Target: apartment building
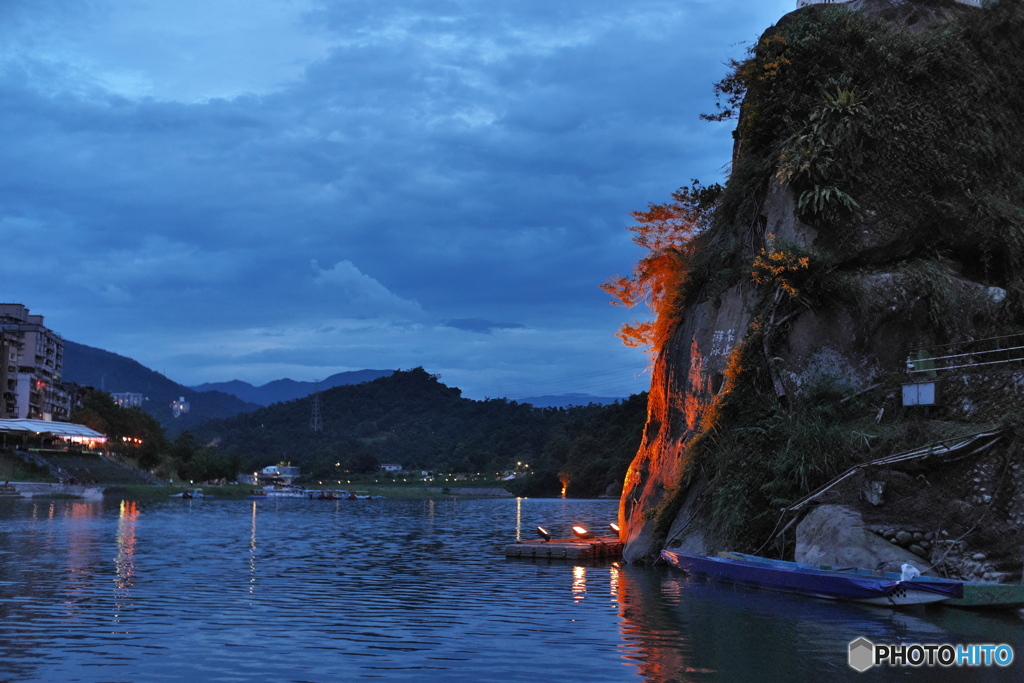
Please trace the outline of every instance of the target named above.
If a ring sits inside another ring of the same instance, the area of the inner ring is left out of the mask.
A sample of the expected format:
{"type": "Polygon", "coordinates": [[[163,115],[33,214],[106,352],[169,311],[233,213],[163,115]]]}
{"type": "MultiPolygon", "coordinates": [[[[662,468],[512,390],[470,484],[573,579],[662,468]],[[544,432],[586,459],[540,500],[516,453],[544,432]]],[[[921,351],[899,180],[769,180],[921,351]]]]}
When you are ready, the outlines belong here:
{"type": "Polygon", "coordinates": [[[128,392],[119,392],[110,394],[116,404],[123,408],[129,408],[131,407],[142,408],[145,398],[142,393],[128,392]]]}
{"type": "Polygon", "coordinates": [[[2,362],[0,377],[3,394],[0,403],[0,417],[49,420],[68,420],[70,412],[70,395],[60,384],[63,362],[63,339],[45,326],[43,316],[33,314],[22,304],[0,303],[0,351],[2,362]]]}

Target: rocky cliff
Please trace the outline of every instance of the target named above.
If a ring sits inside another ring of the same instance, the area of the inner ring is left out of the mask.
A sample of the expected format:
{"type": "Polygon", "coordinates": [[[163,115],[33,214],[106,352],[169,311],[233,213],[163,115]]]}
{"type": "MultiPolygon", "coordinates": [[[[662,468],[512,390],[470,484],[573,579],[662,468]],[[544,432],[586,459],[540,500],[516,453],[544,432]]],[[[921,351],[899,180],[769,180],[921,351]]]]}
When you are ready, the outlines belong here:
{"type": "MultiPolygon", "coordinates": [[[[692,239],[675,307],[662,322],[669,331],[657,349],[644,440],[626,478],[620,505],[628,561],[650,560],[667,544],[706,553],[730,547],[757,550],[774,541],[778,553],[793,555],[793,542],[776,535],[781,509],[852,465],[955,435],[1003,425],[1009,436],[986,457],[998,458],[994,467],[1011,467],[1019,456],[1013,415],[1021,404],[1016,388],[991,395],[983,410],[967,411],[955,392],[988,382],[1013,387],[1020,364],[995,367],[984,382],[964,372],[942,376],[943,404],[933,409],[903,407],[899,397],[909,355],[942,343],[956,350],[975,340],[1024,333],[1024,116],[1024,13],[1018,0],[1002,0],[981,10],[946,0],[860,0],[842,5],[811,5],[783,17],[717,87],[725,119],[739,101],[731,175],[705,230],[692,239]]],[[[880,535],[901,527],[881,511],[869,522],[880,535]]],[[[935,472],[932,479],[961,474],[935,472]]]]}

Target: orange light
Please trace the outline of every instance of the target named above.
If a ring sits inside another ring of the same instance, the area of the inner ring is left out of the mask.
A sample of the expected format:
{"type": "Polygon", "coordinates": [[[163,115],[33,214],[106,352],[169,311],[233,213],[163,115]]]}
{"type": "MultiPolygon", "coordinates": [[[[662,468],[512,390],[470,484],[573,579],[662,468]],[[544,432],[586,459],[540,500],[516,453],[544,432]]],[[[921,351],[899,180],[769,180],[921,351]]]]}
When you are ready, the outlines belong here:
{"type": "Polygon", "coordinates": [[[572,528],[573,532],[577,537],[586,539],[587,538],[592,538],[592,534],[586,529],[580,526],[573,526],[572,528]]]}

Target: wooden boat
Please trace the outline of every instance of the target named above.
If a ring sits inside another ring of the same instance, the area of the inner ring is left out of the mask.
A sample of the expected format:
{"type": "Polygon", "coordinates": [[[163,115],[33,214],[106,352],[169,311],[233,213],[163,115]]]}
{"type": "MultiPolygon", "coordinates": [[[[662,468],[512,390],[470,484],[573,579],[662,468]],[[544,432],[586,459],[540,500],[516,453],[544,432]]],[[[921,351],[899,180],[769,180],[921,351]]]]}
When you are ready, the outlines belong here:
{"type": "Polygon", "coordinates": [[[867,576],[848,572],[822,569],[817,566],[759,558],[755,561],[737,557],[692,556],[663,550],[660,555],[673,566],[693,575],[706,577],[725,582],[821,598],[890,606],[930,603],[963,597],[963,586],[961,582],[931,580],[924,577],[907,581],[885,577],[867,576]]]}
{"type": "MultiPolygon", "coordinates": [[[[963,597],[953,598],[943,601],[943,606],[963,608],[994,609],[1019,609],[1024,607],[1024,584],[1005,584],[985,582],[964,581],[922,576],[911,580],[948,583],[960,583],[963,587],[963,597]]],[[[811,564],[824,570],[838,571],[863,576],[877,576],[897,580],[901,579],[901,573],[874,571],[862,568],[830,567],[811,564]]],[[[731,557],[767,563],[777,563],[782,562],[736,552],[720,553],[721,557],[731,557]]]]}

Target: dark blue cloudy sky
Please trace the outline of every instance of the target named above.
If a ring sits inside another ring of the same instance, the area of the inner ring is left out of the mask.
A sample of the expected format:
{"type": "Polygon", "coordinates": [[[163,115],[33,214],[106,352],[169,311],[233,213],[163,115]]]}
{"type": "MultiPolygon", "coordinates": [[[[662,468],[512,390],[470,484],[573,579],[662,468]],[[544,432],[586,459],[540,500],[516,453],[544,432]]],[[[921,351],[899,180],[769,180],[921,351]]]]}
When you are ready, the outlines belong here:
{"type": "Polygon", "coordinates": [[[349,369],[425,367],[474,398],[572,392],[624,396],[647,388],[644,354],[622,346],[613,334],[631,312],[611,306],[598,284],[629,269],[639,253],[630,241],[628,212],[662,200],[691,178],[719,181],[729,157],[731,124],[702,123],[697,114],[713,110],[712,85],[760,32],[796,6],[791,0],[92,0],[4,0],[0,5],[0,232],[4,265],[0,270],[0,299],[24,303],[67,339],[127,355],[186,384],[234,379],[260,383],[283,377],[306,381],[349,369]]]}

